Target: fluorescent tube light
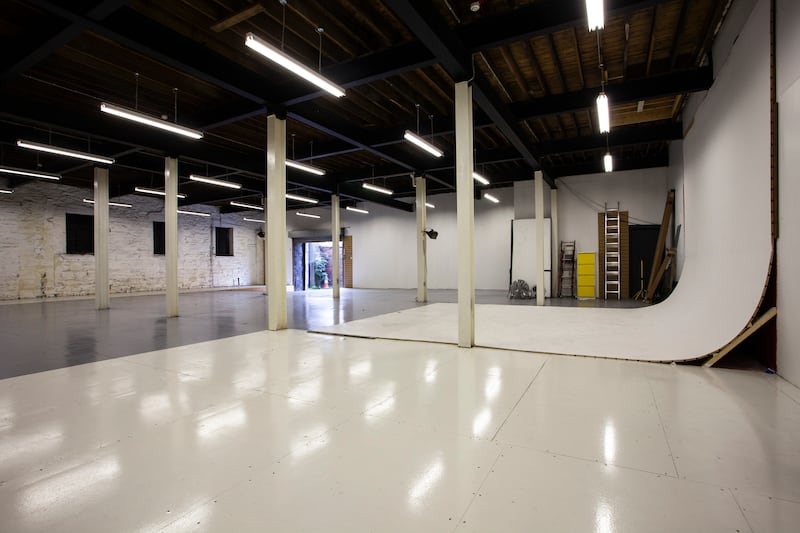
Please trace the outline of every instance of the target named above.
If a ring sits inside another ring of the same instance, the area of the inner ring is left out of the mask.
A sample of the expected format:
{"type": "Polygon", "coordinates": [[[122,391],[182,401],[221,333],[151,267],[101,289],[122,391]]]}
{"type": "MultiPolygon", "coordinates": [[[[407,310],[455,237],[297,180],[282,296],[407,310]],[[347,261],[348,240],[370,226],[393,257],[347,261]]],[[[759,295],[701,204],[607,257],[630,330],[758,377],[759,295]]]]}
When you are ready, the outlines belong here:
{"type": "Polygon", "coordinates": [[[301,212],[296,212],[297,217],[298,216],[310,218],[318,219],[322,218],[320,217],[322,216],[313,214],[301,212]]]}
{"type": "Polygon", "coordinates": [[[344,89],[328,80],[319,74],[286,55],[284,52],[261,39],[249,31],[246,35],[245,45],[288,70],[310,82],[338,98],[345,95],[344,89]]]}
{"type": "Polygon", "coordinates": [[[603,0],[586,0],[586,7],[589,31],[597,30],[604,28],[604,4],[603,0]]]}
{"type": "Polygon", "coordinates": [[[494,203],[499,203],[499,199],[498,199],[492,195],[491,194],[485,193],[483,197],[493,202],[494,203]]]}
{"type": "Polygon", "coordinates": [[[435,209],[435,205],[430,203],[425,202],[427,203],[425,203],[426,207],[433,209],[434,207],[435,209]]]}
{"type": "Polygon", "coordinates": [[[285,160],[286,167],[287,166],[320,176],[325,175],[326,171],[318,168],[291,160],[285,160]]]}
{"type": "Polygon", "coordinates": [[[235,201],[230,201],[229,203],[230,205],[244,208],[263,211],[264,208],[261,206],[235,201]]]}
{"type": "Polygon", "coordinates": [[[610,127],[609,104],[607,95],[602,91],[598,96],[596,101],[597,107],[598,121],[600,133],[606,133],[610,131],[610,127]]]}
{"type": "Polygon", "coordinates": [[[443,152],[434,146],[413,133],[409,130],[406,130],[404,134],[405,139],[438,158],[443,156],[443,152]]]}
{"type": "Polygon", "coordinates": [[[13,189],[10,189],[0,188],[0,194],[13,194],[13,189]]]}
{"type": "Polygon", "coordinates": [[[346,210],[359,213],[365,214],[369,214],[369,211],[367,210],[349,206],[348,207],[347,205],[346,210]]]}
{"type": "Polygon", "coordinates": [[[182,135],[195,139],[199,139],[203,137],[203,133],[199,131],[177,125],[164,120],[146,115],[137,111],[128,109],[114,104],[101,103],[100,108],[101,111],[107,113],[136,122],[182,135]]]}
{"type": "Polygon", "coordinates": [[[203,212],[187,211],[178,209],[177,213],[181,214],[198,216],[203,217],[208,217],[212,216],[208,213],[203,212]]]}
{"type": "Polygon", "coordinates": [[[262,223],[262,225],[265,221],[264,220],[248,218],[249,217],[243,217],[243,220],[246,221],[251,222],[262,223]]]}
{"type": "Polygon", "coordinates": [[[114,163],[114,159],[97,155],[44,144],[37,143],[23,140],[17,140],[17,146],[38,151],[75,158],[107,164],[109,165],[114,163]]]}
{"type": "Polygon", "coordinates": [[[604,168],[605,172],[612,172],[613,170],[613,158],[611,154],[607,153],[604,157],[604,168]]]}
{"type": "MultiPolygon", "coordinates": [[[[119,207],[132,208],[132,204],[113,202],[108,202],[108,205],[111,206],[119,207]]],[[[89,204],[95,204],[94,200],[88,199],[83,199],[83,202],[89,204]]]]}
{"type": "Polygon", "coordinates": [[[318,200],[311,198],[303,196],[293,194],[289,193],[286,193],[285,196],[286,198],[309,203],[314,204],[318,203],[318,200]]]}
{"type": "Polygon", "coordinates": [[[392,195],[393,191],[389,189],[368,183],[363,183],[362,188],[388,195],[392,195]]]}
{"type": "Polygon", "coordinates": [[[212,178],[193,174],[189,176],[189,180],[205,183],[219,186],[234,189],[242,189],[242,184],[212,178]]]}
{"type": "Polygon", "coordinates": [[[490,183],[488,179],[487,179],[481,175],[473,171],[472,176],[475,180],[484,185],[488,185],[490,183]]]}
{"type": "MultiPolygon", "coordinates": [[[[141,187],[135,187],[135,192],[137,192],[165,197],[167,192],[163,191],[141,187]]],[[[177,198],[184,199],[186,198],[186,195],[181,193],[177,193],[177,198]]]]}
{"type": "Polygon", "coordinates": [[[0,166],[0,172],[8,174],[26,176],[30,177],[47,179],[56,180],[60,180],[61,176],[57,174],[21,169],[3,166],[0,166]]]}

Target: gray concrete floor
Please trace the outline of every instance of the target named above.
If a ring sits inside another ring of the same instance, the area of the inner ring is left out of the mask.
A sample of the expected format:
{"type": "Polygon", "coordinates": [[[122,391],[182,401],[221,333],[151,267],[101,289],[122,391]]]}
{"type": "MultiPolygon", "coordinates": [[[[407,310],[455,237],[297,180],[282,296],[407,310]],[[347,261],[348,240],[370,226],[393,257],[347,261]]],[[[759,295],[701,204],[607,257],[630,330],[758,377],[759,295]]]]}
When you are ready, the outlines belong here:
{"type": "MultiPolygon", "coordinates": [[[[264,330],[266,323],[266,302],[263,286],[232,290],[194,291],[180,294],[180,316],[172,319],[165,318],[165,297],[161,294],[116,296],[111,299],[111,309],[103,311],[94,310],[94,298],[69,298],[0,304],[0,379],[102,360],[228,337],[264,330]]],[[[416,290],[343,289],[338,303],[333,301],[330,290],[287,293],[288,327],[294,329],[307,329],[328,326],[425,305],[416,301],[416,290]]],[[[568,299],[546,299],[546,305],[620,307],[640,306],[640,302],[629,301],[580,300],[568,299]]],[[[478,290],[476,294],[476,303],[491,304],[535,305],[535,300],[509,300],[505,291],[478,290]]],[[[429,303],[457,302],[456,290],[430,290],[429,303]]]]}

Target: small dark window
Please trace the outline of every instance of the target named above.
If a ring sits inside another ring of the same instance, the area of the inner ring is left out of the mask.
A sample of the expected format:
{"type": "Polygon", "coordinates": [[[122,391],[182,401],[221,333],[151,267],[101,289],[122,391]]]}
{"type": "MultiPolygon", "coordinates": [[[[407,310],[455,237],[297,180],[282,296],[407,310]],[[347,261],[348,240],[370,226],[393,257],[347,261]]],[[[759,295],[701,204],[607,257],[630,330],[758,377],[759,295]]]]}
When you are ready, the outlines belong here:
{"type": "Polygon", "coordinates": [[[66,254],[93,254],[94,250],[94,230],[93,215],[68,214],[66,216],[66,254]]]}
{"type": "Polygon", "coordinates": [[[216,227],[216,256],[234,256],[233,245],[233,233],[232,228],[216,227]]]}
{"type": "Polygon", "coordinates": [[[154,255],[165,255],[165,222],[155,221],[153,223],[153,250],[154,255]]]}

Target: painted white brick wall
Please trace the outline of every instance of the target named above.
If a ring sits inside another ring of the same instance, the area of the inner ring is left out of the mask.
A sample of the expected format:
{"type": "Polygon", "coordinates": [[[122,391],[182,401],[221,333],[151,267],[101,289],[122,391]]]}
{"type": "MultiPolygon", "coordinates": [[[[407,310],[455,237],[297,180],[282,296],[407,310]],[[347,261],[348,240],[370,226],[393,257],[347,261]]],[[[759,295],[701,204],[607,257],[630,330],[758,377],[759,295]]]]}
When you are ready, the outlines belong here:
{"type": "MultiPolygon", "coordinates": [[[[0,299],[90,295],[94,293],[94,257],[90,255],[66,255],[66,213],[93,214],[92,205],[81,202],[83,198],[91,198],[91,191],[52,183],[30,182],[16,187],[13,195],[0,195],[0,273],[0,299]]],[[[263,283],[263,241],[257,238],[258,227],[242,220],[240,215],[218,213],[216,209],[206,206],[193,206],[187,209],[212,213],[208,218],[179,214],[179,288],[190,289],[259,284],[263,283]],[[232,227],[234,237],[234,257],[216,257],[214,249],[214,226],[232,227]]],[[[110,207],[109,264],[111,293],[126,293],[165,290],[165,256],[153,254],[153,221],[164,221],[163,200],[137,195],[130,195],[117,200],[133,204],[133,209],[110,207]]]]}

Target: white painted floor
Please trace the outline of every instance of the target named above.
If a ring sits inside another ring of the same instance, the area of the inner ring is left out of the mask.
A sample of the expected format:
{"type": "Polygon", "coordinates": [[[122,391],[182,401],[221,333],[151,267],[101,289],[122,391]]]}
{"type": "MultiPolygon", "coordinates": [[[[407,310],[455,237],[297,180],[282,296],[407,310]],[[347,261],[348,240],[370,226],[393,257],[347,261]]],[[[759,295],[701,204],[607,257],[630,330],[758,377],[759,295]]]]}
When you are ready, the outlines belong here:
{"type": "Polygon", "coordinates": [[[464,350],[451,345],[325,336],[290,330],[258,333],[18,377],[0,381],[0,532],[56,531],[219,531],[578,532],[797,532],[800,522],[800,391],[772,374],[478,349],[464,350]]]}

